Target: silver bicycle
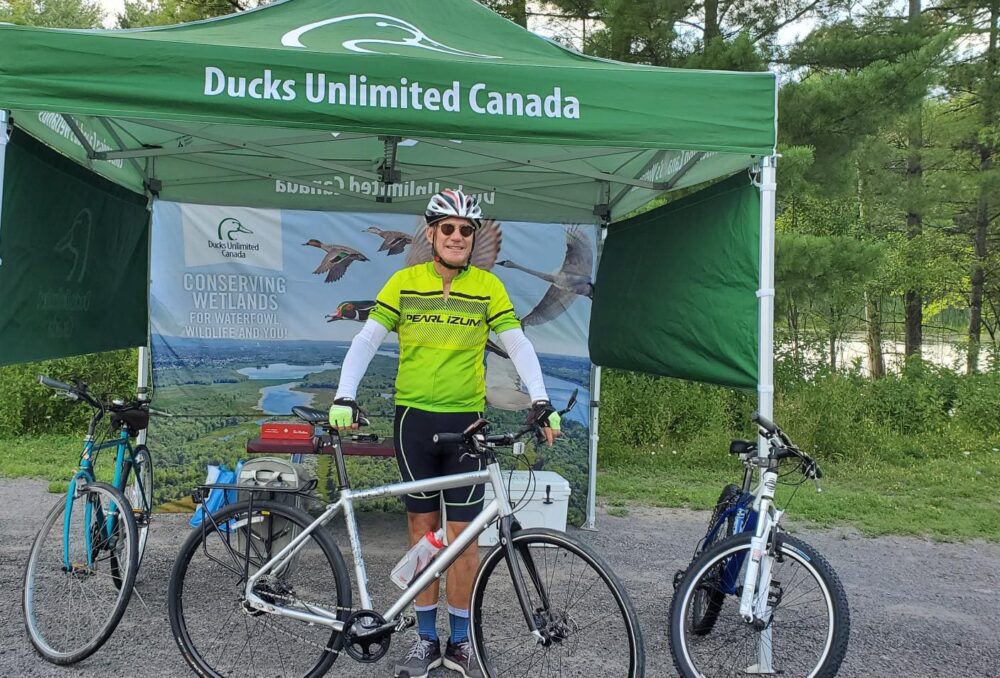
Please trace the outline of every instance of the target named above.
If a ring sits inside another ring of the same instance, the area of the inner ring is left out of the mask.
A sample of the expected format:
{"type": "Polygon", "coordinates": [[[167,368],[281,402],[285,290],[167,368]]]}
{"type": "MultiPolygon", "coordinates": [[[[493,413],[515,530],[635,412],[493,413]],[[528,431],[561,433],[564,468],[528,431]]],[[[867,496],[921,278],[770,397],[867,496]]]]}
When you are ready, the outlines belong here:
{"type": "Polygon", "coordinates": [[[393,634],[413,626],[413,618],[403,614],[419,593],[442,575],[466,548],[475,547],[479,535],[495,523],[500,542],[483,558],[474,581],[470,621],[471,640],[487,676],[644,676],[644,643],[635,610],[621,582],[600,556],[562,531],[520,528],[497,457],[498,449],[522,444],[517,440],[537,429],[490,436],[487,422],[481,419],[461,433],[443,432],[434,437],[438,445],[454,445],[485,461],[485,470],[356,490],[349,485],[338,433],[328,425],[326,412],[297,406],[293,411],[307,422],[324,427],[333,451],[339,482],[339,496],[317,519],[285,502],[255,498],[216,511],[188,537],[176,560],[169,585],[169,613],[173,634],[188,664],[201,676],[322,676],[342,653],[360,662],[376,662],[386,654],[393,634]],[[455,540],[443,549],[386,610],[374,610],[353,504],[361,500],[490,483],[495,497],[455,540]],[[327,524],[342,512],[353,555],[359,606],[354,607],[349,572],[327,524]]]}

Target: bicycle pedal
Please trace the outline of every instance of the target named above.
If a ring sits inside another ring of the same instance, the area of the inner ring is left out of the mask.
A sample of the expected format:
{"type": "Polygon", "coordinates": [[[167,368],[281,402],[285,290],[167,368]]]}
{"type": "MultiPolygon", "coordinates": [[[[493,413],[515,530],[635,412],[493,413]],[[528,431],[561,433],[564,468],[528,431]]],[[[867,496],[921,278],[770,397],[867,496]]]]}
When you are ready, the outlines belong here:
{"type": "Polygon", "coordinates": [[[403,616],[397,624],[395,628],[396,632],[402,631],[410,628],[414,626],[416,622],[414,616],[403,616]]]}

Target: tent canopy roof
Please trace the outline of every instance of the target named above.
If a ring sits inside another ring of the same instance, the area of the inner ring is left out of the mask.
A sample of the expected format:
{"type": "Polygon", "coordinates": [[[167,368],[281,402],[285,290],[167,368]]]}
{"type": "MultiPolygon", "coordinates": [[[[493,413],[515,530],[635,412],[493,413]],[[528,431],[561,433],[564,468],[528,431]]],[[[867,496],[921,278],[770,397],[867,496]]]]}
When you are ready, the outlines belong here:
{"type": "Polygon", "coordinates": [[[327,210],[419,212],[434,184],[458,184],[485,195],[487,212],[498,218],[561,221],[595,221],[602,204],[618,217],[664,192],[734,172],[775,149],[775,80],[773,74],[678,70],[618,63],[577,54],[508,22],[473,0],[284,0],[249,12],[184,25],[124,31],[82,31],[0,25],[0,107],[11,110],[16,125],[109,178],[137,191],[149,185],[165,200],[327,210]]]}

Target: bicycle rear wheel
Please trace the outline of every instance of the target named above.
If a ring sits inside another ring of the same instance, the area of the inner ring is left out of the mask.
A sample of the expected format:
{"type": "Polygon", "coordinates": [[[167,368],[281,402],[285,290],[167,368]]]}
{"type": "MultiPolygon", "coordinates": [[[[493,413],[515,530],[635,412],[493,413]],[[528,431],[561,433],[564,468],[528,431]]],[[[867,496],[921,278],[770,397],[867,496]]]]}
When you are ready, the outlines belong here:
{"type": "Polygon", "coordinates": [[[32,546],[25,573],[22,600],[26,629],[33,646],[47,661],[57,664],[71,664],[86,658],[102,646],[114,631],[129,602],[138,566],[136,528],[129,502],[118,489],[102,483],[91,483],[70,497],[63,496],[50,511],[32,546]]]}
{"type": "MultiPolygon", "coordinates": [[[[253,502],[252,514],[247,501],[228,506],[205,518],[201,528],[194,529],[181,548],[172,571],[168,593],[169,616],[173,634],[187,663],[201,676],[321,676],[330,668],[343,644],[343,634],[332,629],[246,607],[245,590],[248,574],[257,570],[314,521],[306,512],[280,503],[262,500],[253,502]]],[[[276,606],[312,613],[315,606],[337,614],[338,620],[345,621],[351,612],[351,584],[342,556],[325,527],[314,530],[299,550],[294,562],[260,579],[255,593],[276,606]]]]}
{"type": "Polygon", "coordinates": [[[528,529],[516,533],[512,538],[518,561],[512,565],[522,573],[534,620],[547,641],[541,645],[529,630],[515,590],[502,546],[495,547],[481,563],[473,588],[471,631],[474,645],[485,673],[493,677],[513,675],[540,676],[583,675],[636,678],[644,675],[644,646],[637,616],[625,589],[607,564],[588,547],[557,531],[544,529],[528,529]]]}
{"type": "Polygon", "coordinates": [[[152,515],[153,489],[153,464],[150,451],[145,445],[140,445],[135,448],[126,478],[124,492],[131,504],[137,528],[138,538],[138,559],[141,564],[147,542],[149,527],[152,515]]]}
{"type": "MultiPolygon", "coordinates": [[[[726,538],[732,536],[734,531],[735,516],[732,512],[726,514],[738,501],[742,493],[740,486],[730,484],[723,489],[710,520],[709,532],[692,562],[701,554],[726,538]]],[[[711,632],[720,611],[724,597],[723,592],[698,589],[695,593],[692,602],[692,629],[694,633],[703,635],[711,632]]]]}
{"type": "Polygon", "coordinates": [[[739,609],[747,562],[750,558],[752,534],[740,534],[725,540],[706,552],[689,568],[688,575],[677,589],[671,606],[670,625],[670,646],[677,671],[686,678],[742,675],[755,672],[761,661],[760,653],[769,654],[774,671],[793,678],[835,676],[846,653],[850,622],[846,595],[837,576],[827,561],[809,545],[785,534],[778,534],[771,576],[767,619],[748,624],[742,619],[739,609]],[[696,599],[700,592],[722,596],[718,614],[710,633],[699,633],[694,615],[696,599]]]}

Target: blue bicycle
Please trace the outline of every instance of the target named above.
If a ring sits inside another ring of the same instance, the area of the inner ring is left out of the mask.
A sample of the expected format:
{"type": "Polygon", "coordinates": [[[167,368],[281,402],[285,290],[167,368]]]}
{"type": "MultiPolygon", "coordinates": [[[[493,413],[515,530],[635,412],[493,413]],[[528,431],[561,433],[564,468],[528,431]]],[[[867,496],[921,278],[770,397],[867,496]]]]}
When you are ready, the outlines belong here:
{"type": "Polygon", "coordinates": [[[812,678],[830,678],[838,672],[849,643],[850,615],[846,592],[829,562],[814,547],[786,533],[780,526],[785,512],[775,507],[775,490],[780,481],[795,487],[811,479],[818,484],[822,474],[814,459],[800,450],[776,424],[756,413],[752,417],[767,448],[763,451],[750,441],[733,440],[729,451],[740,456],[745,468],[742,486],[725,486],[692,562],[675,576],[675,590],[670,612],[669,639],[675,667],[683,678],[744,675],[782,675],[812,678]],[[787,461],[794,467],[783,471],[780,466],[787,461]],[[760,480],[751,491],[755,475],[760,480]]]}
{"type": "MultiPolygon", "coordinates": [[[[745,532],[754,532],[757,522],[757,512],[753,509],[754,497],[752,488],[755,471],[758,467],[755,461],[758,449],[756,442],[741,440],[732,440],[729,453],[739,456],[744,466],[743,479],[741,485],[729,484],[723,488],[709,521],[708,530],[696,547],[691,564],[703,553],[727,537],[745,532]]],[[[693,632],[699,635],[709,634],[716,621],[725,595],[722,591],[702,589],[696,592],[692,604],[692,620],[693,632]]],[[[688,568],[676,571],[672,584],[675,591],[690,567],[690,563],[688,568]]]]}
{"type": "Polygon", "coordinates": [[[146,400],[102,402],[89,393],[87,385],[81,382],[71,385],[41,376],[39,382],[71,400],[88,404],[93,408],[80,462],[64,496],[52,507],[32,546],[25,573],[22,602],[27,633],[34,647],[47,661],[57,664],[73,664],[93,654],[110,637],[128,605],[145,545],[152,511],[153,471],[151,455],[145,445],[132,446],[132,441],[148,424],[150,409],[146,400]],[[101,450],[117,449],[112,483],[97,482],[94,465],[101,450]],[[98,425],[107,414],[110,420],[104,437],[96,438],[98,425]]]}

